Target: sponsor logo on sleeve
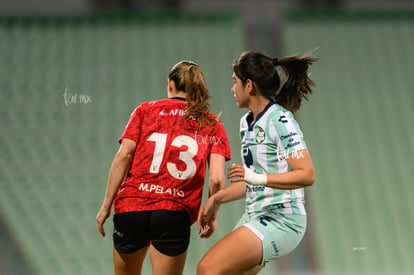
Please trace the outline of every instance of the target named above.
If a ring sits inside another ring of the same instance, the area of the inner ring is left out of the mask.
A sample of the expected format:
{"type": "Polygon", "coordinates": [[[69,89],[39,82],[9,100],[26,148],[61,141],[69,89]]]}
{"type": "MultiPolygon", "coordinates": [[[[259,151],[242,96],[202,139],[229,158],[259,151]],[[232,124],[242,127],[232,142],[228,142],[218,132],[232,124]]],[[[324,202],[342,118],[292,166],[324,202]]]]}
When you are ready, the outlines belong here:
{"type": "Polygon", "coordinates": [[[287,123],[288,121],[285,115],[281,115],[278,120],[279,122],[283,123],[287,123]]]}

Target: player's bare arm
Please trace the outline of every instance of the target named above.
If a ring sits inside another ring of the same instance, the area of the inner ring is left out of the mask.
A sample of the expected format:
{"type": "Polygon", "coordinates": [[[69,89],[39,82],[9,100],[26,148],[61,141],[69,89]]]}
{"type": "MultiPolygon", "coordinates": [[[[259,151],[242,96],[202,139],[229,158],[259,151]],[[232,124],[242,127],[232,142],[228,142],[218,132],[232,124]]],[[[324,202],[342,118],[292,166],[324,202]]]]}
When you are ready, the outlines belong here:
{"type": "Polygon", "coordinates": [[[129,166],[136,148],[136,142],[126,138],[124,138],[121,143],[120,147],[114,158],[109,174],[107,188],[105,198],[101,208],[96,218],[98,225],[98,230],[104,238],[106,234],[104,230],[103,225],[109,216],[111,212],[111,208],[116,195],[124,178],[129,166]]]}

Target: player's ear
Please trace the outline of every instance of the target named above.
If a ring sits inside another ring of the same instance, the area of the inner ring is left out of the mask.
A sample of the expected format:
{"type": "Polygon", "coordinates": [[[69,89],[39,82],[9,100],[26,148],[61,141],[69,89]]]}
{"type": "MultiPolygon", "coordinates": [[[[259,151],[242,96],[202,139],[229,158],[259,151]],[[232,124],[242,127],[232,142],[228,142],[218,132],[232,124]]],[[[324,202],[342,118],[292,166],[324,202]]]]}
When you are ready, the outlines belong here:
{"type": "Polygon", "coordinates": [[[253,95],[251,96],[255,95],[254,83],[251,81],[253,80],[247,79],[246,85],[247,93],[248,91],[249,95],[253,95]]]}
{"type": "Polygon", "coordinates": [[[175,84],[174,81],[173,81],[169,79],[167,79],[167,82],[168,92],[172,92],[175,88],[175,84]]]}
{"type": "Polygon", "coordinates": [[[246,84],[246,88],[249,90],[251,90],[252,86],[252,81],[249,79],[247,79],[246,84]]]}

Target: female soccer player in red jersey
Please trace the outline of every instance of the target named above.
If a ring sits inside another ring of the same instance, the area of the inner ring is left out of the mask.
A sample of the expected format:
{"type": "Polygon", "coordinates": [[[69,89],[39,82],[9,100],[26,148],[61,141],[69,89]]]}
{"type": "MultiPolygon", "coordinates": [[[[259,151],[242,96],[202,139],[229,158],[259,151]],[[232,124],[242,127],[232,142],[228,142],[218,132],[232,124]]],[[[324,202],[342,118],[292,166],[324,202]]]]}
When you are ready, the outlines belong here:
{"type": "MultiPolygon", "coordinates": [[[[181,61],[173,67],[168,78],[168,99],[143,103],[134,110],[120,139],[120,147],[114,159],[110,170],[104,202],[96,218],[100,234],[105,235],[103,224],[110,214],[112,205],[114,203],[113,255],[115,274],[141,274],[142,266],[148,247],[152,266],[152,274],[182,274],[190,237],[190,227],[196,220],[201,202],[207,162],[209,166],[209,195],[213,195],[225,187],[224,165],[226,160],[230,160],[230,147],[224,127],[218,118],[209,112],[209,96],[200,67],[193,62],[181,61]]],[[[209,229],[201,237],[209,237],[216,229],[216,222],[213,218],[208,225],[209,229]]]]}

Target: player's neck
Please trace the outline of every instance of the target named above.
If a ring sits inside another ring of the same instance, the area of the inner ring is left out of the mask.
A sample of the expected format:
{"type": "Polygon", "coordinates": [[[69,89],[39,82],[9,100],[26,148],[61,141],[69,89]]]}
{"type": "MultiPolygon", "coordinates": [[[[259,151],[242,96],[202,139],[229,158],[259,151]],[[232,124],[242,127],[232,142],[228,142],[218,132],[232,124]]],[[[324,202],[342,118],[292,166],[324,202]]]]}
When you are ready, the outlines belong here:
{"type": "Polygon", "coordinates": [[[185,92],[177,91],[168,91],[168,98],[182,98],[186,99],[187,98],[187,94],[185,92]]]}
{"type": "Polygon", "coordinates": [[[261,96],[256,97],[252,98],[248,107],[248,108],[252,113],[253,117],[253,121],[255,121],[258,114],[260,114],[266,107],[269,104],[270,100],[261,96]]]}

